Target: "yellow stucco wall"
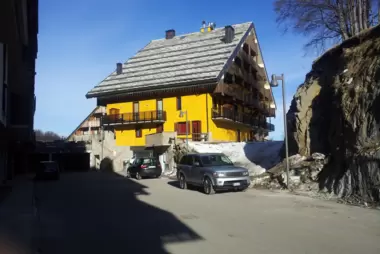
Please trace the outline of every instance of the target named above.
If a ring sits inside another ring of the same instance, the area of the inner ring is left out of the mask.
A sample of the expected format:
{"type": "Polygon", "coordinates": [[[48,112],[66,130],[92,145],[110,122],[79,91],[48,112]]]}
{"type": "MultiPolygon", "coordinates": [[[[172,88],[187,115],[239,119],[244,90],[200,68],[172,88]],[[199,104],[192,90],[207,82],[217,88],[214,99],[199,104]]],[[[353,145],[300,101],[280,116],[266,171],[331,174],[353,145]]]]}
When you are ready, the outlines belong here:
{"type": "MultiPolygon", "coordinates": [[[[193,95],[181,96],[182,104],[182,110],[188,110],[188,121],[200,120],[202,123],[202,133],[207,133],[206,116],[206,94],[199,95],[193,95]]],[[[116,144],[122,146],[145,146],[145,135],[155,133],[156,131],[156,124],[148,125],[150,124],[142,124],[142,138],[136,138],[135,133],[135,125],[122,127],[117,127],[116,132],[116,144]]],[[[177,122],[185,122],[186,116],[180,117],[180,112],[177,108],[176,103],[176,97],[171,97],[169,98],[163,98],[163,110],[166,111],[167,119],[164,125],[164,131],[174,131],[176,121],[177,122]]],[[[107,111],[108,115],[111,108],[116,108],[120,110],[120,113],[129,113],[133,111],[133,102],[127,102],[123,103],[107,104],[107,111]]],[[[148,111],[152,111],[156,110],[156,98],[151,100],[145,100],[139,101],[139,112],[148,111]]],[[[179,136],[179,138],[185,138],[185,134],[184,136],[179,136]]],[[[190,134],[188,138],[192,138],[190,134]]]]}
{"type": "MultiPolygon", "coordinates": [[[[181,96],[182,104],[182,110],[188,110],[188,120],[193,121],[200,120],[201,124],[202,133],[207,133],[207,117],[208,115],[209,132],[212,132],[212,140],[223,141],[237,141],[237,130],[239,129],[241,133],[241,141],[247,140],[249,135],[250,129],[245,126],[238,125],[235,123],[221,123],[217,121],[213,121],[211,117],[212,102],[212,98],[210,94],[202,94],[198,95],[191,95],[181,96]],[[206,98],[208,101],[208,112],[206,112],[206,98]]],[[[156,133],[156,124],[142,124],[142,137],[137,138],[135,134],[135,129],[136,125],[129,125],[116,127],[116,144],[119,146],[145,146],[145,135],[156,133]]],[[[185,122],[185,116],[180,117],[180,112],[176,108],[176,97],[172,97],[168,98],[163,98],[163,110],[166,111],[167,119],[164,125],[164,131],[174,131],[176,121],[177,122],[185,122]]],[[[133,101],[130,102],[107,104],[107,114],[109,114],[112,107],[120,110],[120,113],[129,113],[133,112],[133,101]]],[[[156,99],[152,99],[150,100],[143,100],[139,101],[139,112],[156,110],[156,99]]],[[[239,107],[239,111],[243,111],[243,107],[239,107]]],[[[181,136],[177,138],[185,138],[185,134],[181,136]]],[[[189,134],[189,139],[191,140],[191,134],[189,134]]],[[[190,124],[190,128],[192,128],[191,123],[190,124]]]]}

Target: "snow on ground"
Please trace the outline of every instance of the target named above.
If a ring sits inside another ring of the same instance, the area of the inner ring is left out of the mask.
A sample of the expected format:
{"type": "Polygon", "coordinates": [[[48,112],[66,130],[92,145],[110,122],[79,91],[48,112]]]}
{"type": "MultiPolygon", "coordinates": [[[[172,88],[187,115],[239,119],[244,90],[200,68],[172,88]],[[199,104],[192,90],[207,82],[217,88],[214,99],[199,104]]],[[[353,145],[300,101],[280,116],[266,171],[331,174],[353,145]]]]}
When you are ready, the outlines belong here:
{"type": "Polygon", "coordinates": [[[247,168],[250,172],[251,175],[261,174],[275,165],[280,161],[279,152],[283,144],[283,141],[268,141],[264,142],[240,142],[218,143],[203,143],[189,142],[189,148],[199,153],[206,153],[219,152],[223,153],[228,156],[235,165],[241,166],[247,168]]]}

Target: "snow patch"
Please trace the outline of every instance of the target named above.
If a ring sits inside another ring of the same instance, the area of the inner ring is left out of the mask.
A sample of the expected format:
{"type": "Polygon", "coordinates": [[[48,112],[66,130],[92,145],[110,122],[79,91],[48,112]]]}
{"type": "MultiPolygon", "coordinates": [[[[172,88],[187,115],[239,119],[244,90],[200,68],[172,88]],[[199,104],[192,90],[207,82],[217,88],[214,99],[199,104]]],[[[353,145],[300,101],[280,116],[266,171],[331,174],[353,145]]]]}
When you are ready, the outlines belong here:
{"type": "Polygon", "coordinates": [[[283,144],[283,141],[267,141],[265,142],[240,142],[218,143],[203,143],[189,142],[189,148],[193,150],[198,153],[223,153],[228,156],[235,165],[244,167],[249,170],[251,175],[256,175],[264,173],[266,170],[271,168],[275,165],[280,162],[281,159],[279,155],[279,152],[283,144]]]}

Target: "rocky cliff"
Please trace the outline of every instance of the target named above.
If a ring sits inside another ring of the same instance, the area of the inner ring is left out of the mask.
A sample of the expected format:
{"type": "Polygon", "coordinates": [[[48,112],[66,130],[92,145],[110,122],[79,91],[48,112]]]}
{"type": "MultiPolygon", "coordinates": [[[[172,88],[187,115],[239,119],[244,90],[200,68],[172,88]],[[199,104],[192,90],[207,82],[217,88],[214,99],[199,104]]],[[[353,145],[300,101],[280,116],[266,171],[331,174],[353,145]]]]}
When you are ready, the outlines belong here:
{"type": "Polygon", "coordinates": [[[319,188],[329,191],[346,198],[357,197],[365,201],[379,201],[380,197],[380,46],[380,26],[377,26],[354,37],[331,49],[313,63],[312,69],[306,76],[305,82],[299,87],[292,101],[291,106],[287,114],[290,155],[299,154],[305,156],[309,156],[314,153],[321,153],[327,156],[328,161],[318,176],[319,188]]]}

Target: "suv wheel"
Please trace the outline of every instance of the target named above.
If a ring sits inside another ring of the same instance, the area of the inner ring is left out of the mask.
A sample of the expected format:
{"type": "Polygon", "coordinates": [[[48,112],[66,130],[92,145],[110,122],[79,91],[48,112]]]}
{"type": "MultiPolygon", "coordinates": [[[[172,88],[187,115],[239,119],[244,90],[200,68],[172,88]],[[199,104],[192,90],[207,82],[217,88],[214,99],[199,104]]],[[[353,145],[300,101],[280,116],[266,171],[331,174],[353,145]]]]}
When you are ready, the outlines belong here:
{"type": "Polygon", "coordinates": [[[187,189],[187,185],[185,177],[183,174],[180,174],[179,179],[179,185],[181,189],[187,189]]]}
{"type": "Polygon", "coordinates": [[[215,194],[215,190],[214,189],[211,181],[209,177],[207,177],[204,179],[203,186],[205,194],[209,195],[214,194],[215,194]]]}

